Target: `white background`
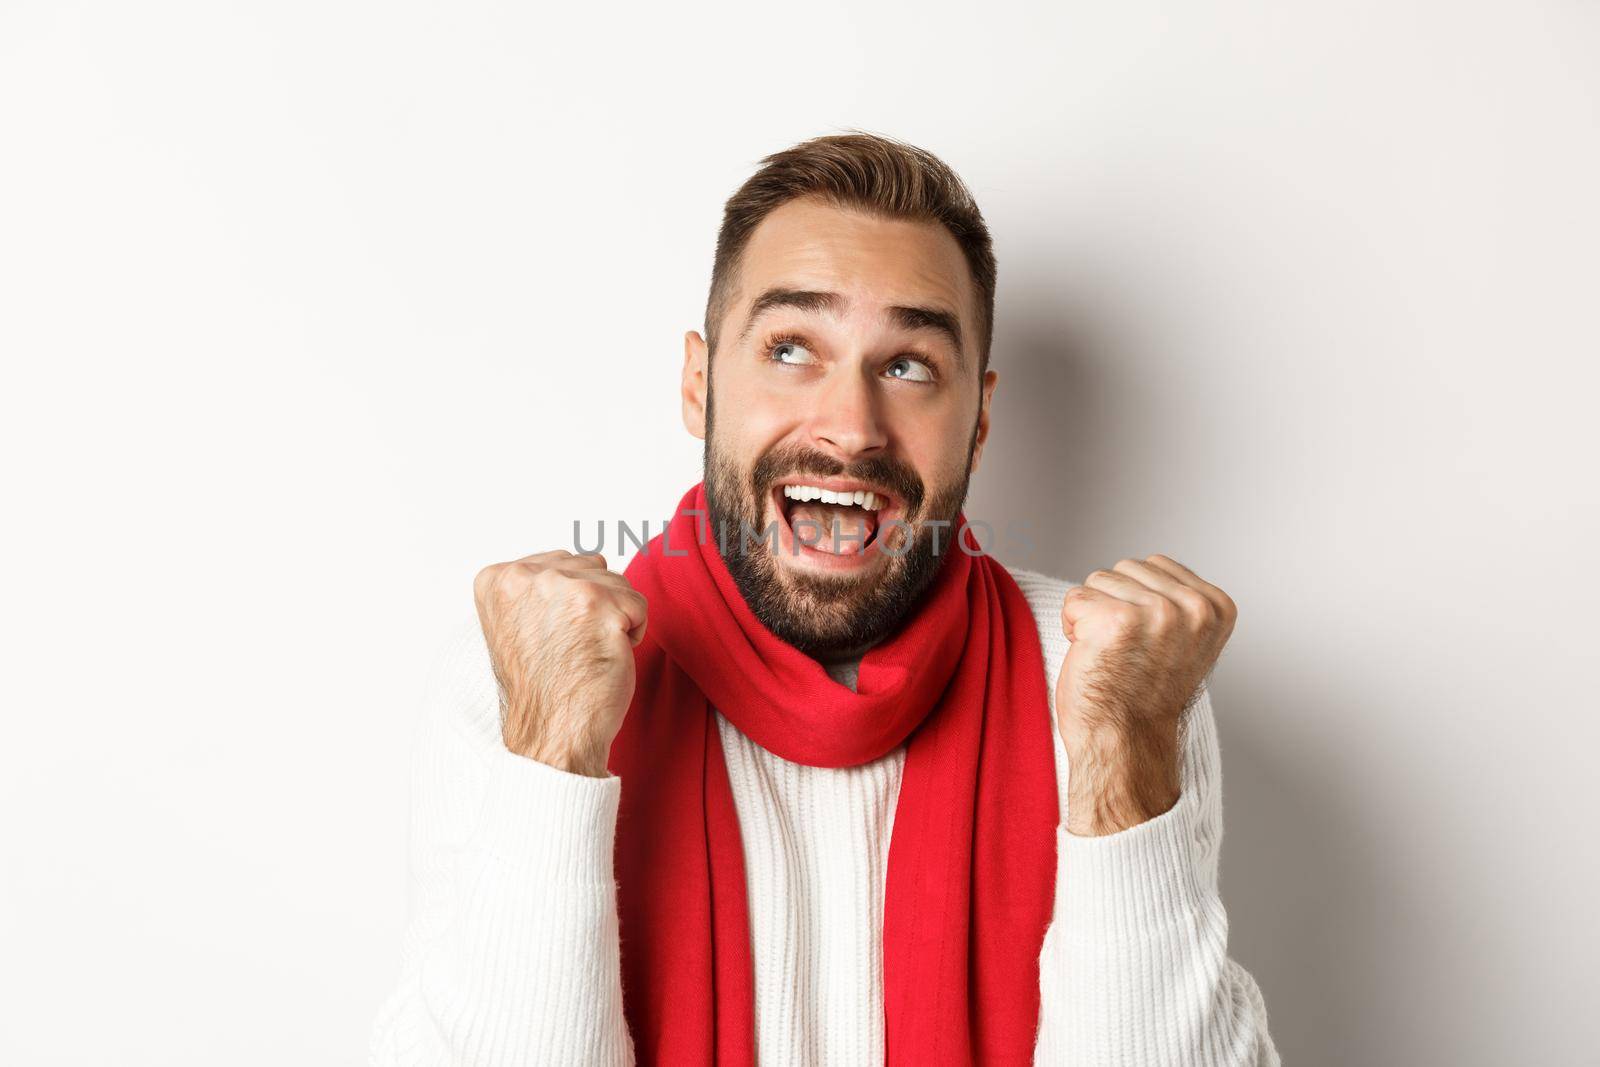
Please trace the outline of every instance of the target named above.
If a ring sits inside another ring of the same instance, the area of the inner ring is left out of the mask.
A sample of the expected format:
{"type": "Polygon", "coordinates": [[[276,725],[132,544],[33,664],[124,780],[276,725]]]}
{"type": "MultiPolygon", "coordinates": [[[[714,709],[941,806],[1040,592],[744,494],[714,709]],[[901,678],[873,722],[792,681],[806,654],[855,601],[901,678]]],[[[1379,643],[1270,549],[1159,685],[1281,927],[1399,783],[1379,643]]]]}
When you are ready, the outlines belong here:
{"type": "Polygon", "coordinates": [[[1013,562],[1076,579],[1123,557],[1168,552],[1228,589],[1242,615],[1213,683],[1226,774],[1223,884],[1235,956],[1258,978],[1288,1064],[1599,1064],[1596,801],[1596,454],[1600,17],[1594,3],[1109,4],[598,6],[446,3],[12,3],[0,15],[0,429],[4,463],[4,740],[0,747],[0,1060],[8,1064],[306,1064],[359,1063],[373,1011],[395,977],[403,898],[407,765],[421,679],[440,639],[470,616],[469,581],[481,564],[571,542],[572,519],[664,517],[700,467],[674,397],[684,329],[698,328],[722,201],[768,151],[849,125],[892,134],[939,152],[972,184],[995,232],[1000,269],[995,428],[968,514],[1049,531],[1013,562]]]}

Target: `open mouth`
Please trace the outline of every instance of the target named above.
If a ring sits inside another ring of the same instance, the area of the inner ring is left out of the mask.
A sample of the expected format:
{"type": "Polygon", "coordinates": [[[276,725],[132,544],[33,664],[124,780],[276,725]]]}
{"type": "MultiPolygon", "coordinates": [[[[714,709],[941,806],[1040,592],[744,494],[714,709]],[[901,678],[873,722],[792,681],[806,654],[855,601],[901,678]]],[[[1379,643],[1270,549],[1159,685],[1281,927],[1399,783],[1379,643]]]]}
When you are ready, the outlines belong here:
{"type": "Polygon", "coordinates": [[[880,532],[901,516],[900,502],[880,487],[837,479],[780,482],[771,489],[772,504],[779,517],[779,547],[782,554],[806,558],[811,562],[831,566],[855,566],[881,555],[880,532]]]}

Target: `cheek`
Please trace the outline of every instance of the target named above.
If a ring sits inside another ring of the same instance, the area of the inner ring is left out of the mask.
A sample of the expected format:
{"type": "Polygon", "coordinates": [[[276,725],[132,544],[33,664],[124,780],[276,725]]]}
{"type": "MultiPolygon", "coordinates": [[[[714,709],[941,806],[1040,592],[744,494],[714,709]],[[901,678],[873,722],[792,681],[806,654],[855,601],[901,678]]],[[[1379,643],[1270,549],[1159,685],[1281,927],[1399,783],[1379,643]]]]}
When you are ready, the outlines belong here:
{"type": "Polygon", "coordinates": [[[770,391],[747,387],[716,391],[714,433],[728,442],[729,449],[737,449],[742,454],[761,451],[796,431],[801,426],[800,407],[793,398],[776,395],[770,391]]]}
{"type": "Polygon", "coordinates": [[[719,392],[710,437],[713,451],[741,470],[749,470],[759,457],[797,433],[802,424],[795,418],[794,404],[779,404],[748,396],[735,400],[726,400],[719,392]]]}
{"type": "Polygon", "coordinates": [[[968,450],[974,426],[972,419],[949,412],[906,414],[896,428],[895,434],[901,453],[912,465],[930,488],[956,481],[966,476],[968,450]]]}
{"type": "Polygon", "coordinates": [[[769,432],[772,426],[783,421],[786,411],[791,419],[795,405],[792,397],[784,397],[767,386],[760,376],[741,363],[734,365],[735,355],[730,353],[727,364],[720,364],[712,375],[711,384],[718,432],[727,427],[729,437],[753,437],[769,432]]]}

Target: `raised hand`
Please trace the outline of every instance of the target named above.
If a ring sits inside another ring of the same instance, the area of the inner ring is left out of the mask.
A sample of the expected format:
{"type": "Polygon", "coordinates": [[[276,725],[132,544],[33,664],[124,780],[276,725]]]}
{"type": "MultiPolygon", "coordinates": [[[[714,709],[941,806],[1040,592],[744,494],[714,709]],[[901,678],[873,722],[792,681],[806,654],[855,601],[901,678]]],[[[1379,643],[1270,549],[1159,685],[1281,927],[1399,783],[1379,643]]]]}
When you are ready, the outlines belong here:
{"type": "Polygon", "coordinates": [[[485,567],[473,582],[476,607],[505,704],[502,735],[509,750],[566,771],[598,777],[606,776],[606,758],[632,698],[635,685],[633,649],[643,637],[647,620],[647,600],[620,575],[607,569],[604,556],[557,550],[485,567]]]}
{"type": "Polygon", "coordinates": [[[1070,758],[1069,831],[1086,835],[1111,833],[1163,813],[1176,802],[1179,790],[1178,731],[1180,716],[1215,663],[1233,630],[1238,610],[1228,595],[1164,554],[1139,560],[1123,559],[1110,570],[1095,570],[1083,583],[1068,590],[1062,611],[1063,631],[1071,643],[1056,690],[1058,725],[1070,758]]]}

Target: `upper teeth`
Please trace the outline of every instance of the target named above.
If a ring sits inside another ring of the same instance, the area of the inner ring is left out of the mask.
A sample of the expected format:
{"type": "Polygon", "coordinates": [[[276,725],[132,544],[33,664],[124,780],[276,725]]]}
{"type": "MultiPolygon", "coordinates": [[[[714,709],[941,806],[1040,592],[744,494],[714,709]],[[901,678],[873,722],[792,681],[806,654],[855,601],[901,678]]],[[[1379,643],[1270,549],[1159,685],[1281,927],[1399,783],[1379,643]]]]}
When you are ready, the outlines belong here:
{"type": "Polygon", "coordinates": [[[787,485],[782,488],[786,498],[800,501],[819,500],[825,503],[844,505],[857,505],[873,511],[878,510],[881,505],[878,497],[872,491],[836,491],[818,487],[803,485],[787,485]]]}

